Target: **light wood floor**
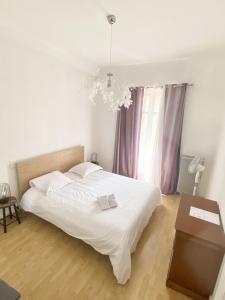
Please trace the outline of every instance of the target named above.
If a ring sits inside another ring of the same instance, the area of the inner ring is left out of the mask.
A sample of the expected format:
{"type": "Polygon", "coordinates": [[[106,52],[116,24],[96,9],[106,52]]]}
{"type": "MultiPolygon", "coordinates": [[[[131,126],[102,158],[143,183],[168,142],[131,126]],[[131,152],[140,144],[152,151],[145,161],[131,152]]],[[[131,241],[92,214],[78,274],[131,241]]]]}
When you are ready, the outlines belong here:
{"type": "Polygon", "coordinates": [[[163,205],[156,210],[143,234],[135,253],[132,257],[132,277],[125,286],[118,285],[113,275],[111,266],[108,257],[99,254],[89,246],[81,241],[69,236],[54,226],[30,214],[23,218],[21,225],[14,224],[9,226],[7,234],[0,232],[0,277],[18,290],[22,295],[22,300],[97,300],[169,300],[184,300],[190,299],[170,289],[166,288],[165,283],[172,247],[174,231],[174,226],[179,200],[177,196],[163,197],[163,205]]]}

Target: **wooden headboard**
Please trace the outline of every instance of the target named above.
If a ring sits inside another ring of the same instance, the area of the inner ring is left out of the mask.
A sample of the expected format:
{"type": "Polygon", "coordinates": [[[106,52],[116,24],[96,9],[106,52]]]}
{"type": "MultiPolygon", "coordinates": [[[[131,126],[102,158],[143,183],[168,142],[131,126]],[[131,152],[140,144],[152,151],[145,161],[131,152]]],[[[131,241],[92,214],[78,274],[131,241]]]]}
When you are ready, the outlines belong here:
{"type": "Polygon", "coordinates": [[[47,154],[42,155],[32,158],[17,162],[16,165],[17,176],[19,192],[19,197],[21,197],[25,191],[29,189],[29,180],[36,177],[40,176],[55,170],[58,170],[62,172],[66,172],[68,170],[73,166],[84,161],[84,146],[78,146],[62,150],[47,154]]]}

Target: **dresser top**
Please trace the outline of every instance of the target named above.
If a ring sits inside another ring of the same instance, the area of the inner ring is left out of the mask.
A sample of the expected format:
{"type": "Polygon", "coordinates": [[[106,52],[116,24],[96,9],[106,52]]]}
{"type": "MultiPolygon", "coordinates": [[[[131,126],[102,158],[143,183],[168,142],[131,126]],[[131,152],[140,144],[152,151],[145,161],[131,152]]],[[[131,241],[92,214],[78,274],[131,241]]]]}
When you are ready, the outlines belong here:
{"type": "Polygon", "coordinates": [[[206,210],[210,212],[216,213],[220,215],[219,208],[219,207],[216,201],[214,201],[199,197],[195,197],[190,195],[182,194],[177,216],[176,224],[175,227],[177,231],[183,232],[190,235],[201,239],[205,241],[210,242],[216,245],[222,247],[225,251],[225,237],[221,219],[221,215],[220,218],[220,225],[218,225],[190,216],[190,208],[191,206],[206,210]]]}

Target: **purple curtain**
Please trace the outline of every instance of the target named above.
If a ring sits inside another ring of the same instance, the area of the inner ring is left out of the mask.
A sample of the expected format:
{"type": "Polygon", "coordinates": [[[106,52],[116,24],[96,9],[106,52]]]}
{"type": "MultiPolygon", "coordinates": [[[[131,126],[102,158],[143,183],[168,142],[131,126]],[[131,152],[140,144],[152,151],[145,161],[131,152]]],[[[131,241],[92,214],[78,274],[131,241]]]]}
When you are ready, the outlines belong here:
{"type": "Polygon", "coordinates": [[[165,92],[165,105],[164,118],[163,131],[162,154],[161,177],[161,192],[164,194],[172,194],[176,192],[179,172],[180,149],[181,141],[182,129],[184,112],[185,100],[185,96],[187,84],[180,85],[167,85],[165,92]]]}
{"type": "Polygon", "coordinates": [[[139,87],[132,89],[132,98],[133,102],[127,110],[123,105],[117,116],[117,121],[115,143],[114,156],[113,171],[114,173],[134,178],[137,178],[137,170],[138,160],[139,146],[141,125],[142,109],[144,92],[144,88],[139,87]]]}

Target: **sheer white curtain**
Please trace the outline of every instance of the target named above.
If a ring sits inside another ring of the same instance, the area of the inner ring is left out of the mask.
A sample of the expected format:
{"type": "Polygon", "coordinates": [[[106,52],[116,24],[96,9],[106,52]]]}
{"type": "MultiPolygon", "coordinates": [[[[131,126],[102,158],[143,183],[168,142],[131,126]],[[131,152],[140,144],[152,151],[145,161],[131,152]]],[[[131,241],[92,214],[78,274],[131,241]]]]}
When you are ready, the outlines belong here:
{"type": "Polygon", "coordinates": [[[162,148],[163,124],[164,102],[164,95],[165,91],[163,87],[149,87],[144,90],[143,108],[142,115],[141,132],[139,153],[138,168],[138,179],[140,179],[154,184],[159,187],[161,178],[161,166],[162,148]]]}

